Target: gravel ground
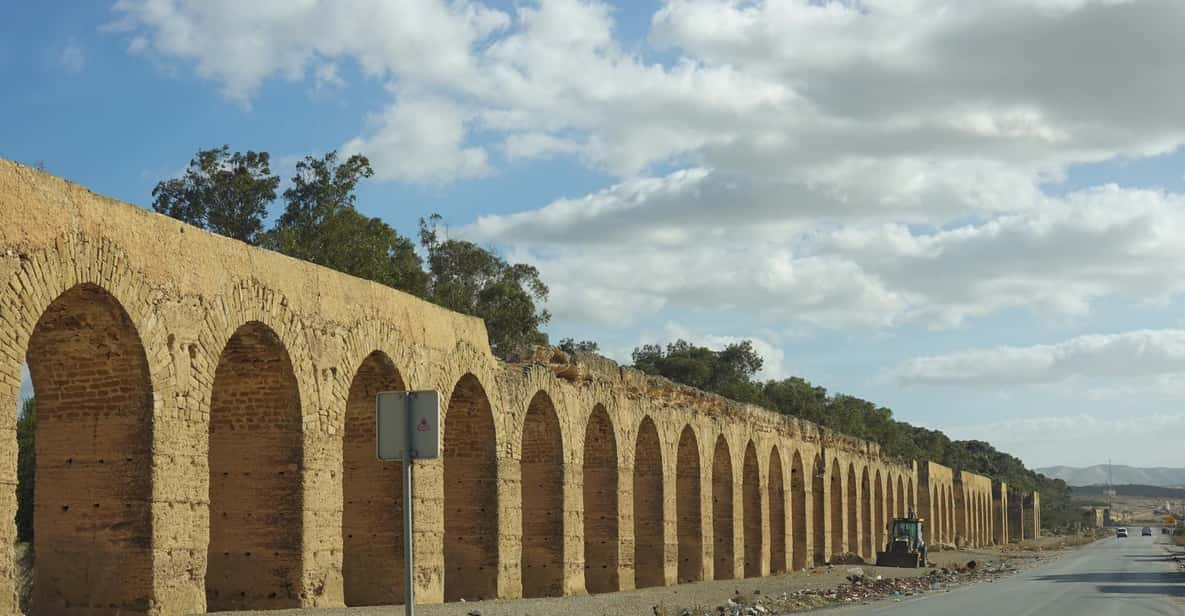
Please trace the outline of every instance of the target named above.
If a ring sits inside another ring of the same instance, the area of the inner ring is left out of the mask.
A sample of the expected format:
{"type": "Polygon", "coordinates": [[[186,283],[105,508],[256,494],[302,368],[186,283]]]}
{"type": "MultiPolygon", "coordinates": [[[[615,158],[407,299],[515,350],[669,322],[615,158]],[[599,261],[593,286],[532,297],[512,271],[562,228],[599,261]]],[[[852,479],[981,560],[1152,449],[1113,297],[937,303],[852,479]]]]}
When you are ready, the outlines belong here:
{"type": "MultiPolygon", "coordinates": [[[[416,613],[423,616],[466,616],[475,609],[483,616],[675,616],[686,607],[694,613],[714,612],[732,596],[779,596],[784,593],[807,589],[828,589],[847,584],[848,568],[859,566],[868,578],[916,577],[927,575],[933,569],[911,569],[885,568],[866,565],[836,565],[788,574],[754,579],[702,582],[597,595],[523,600],[501,600],[417,606],[416,613]]],[[[984,549],[986,550],[932,552],[929,559],[941,567],[958,567],[974,559],[982,566],[988,562],[998,563],[1006,561],[1019,568],[1025,568],[1034,562],[1056,556],[1056,551],[1041,551],[984,549]]],[[[242,616],[396,616],[405,613],[400,606],[333,609],[303,609],[272,611],[223,612],[242,616]]]]}

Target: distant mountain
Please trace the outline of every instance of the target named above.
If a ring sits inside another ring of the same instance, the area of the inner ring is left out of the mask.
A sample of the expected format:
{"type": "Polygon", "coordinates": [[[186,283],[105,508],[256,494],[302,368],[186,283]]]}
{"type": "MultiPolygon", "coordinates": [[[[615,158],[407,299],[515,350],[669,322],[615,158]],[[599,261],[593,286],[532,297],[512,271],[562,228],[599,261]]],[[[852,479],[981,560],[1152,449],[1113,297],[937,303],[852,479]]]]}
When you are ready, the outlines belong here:
{"type": "MultiPolygon", "coordinates": [[[[1132,484],[1166,487],[1185,487],[1185,468],[1141,468],[1119,465],[1110,466],[1111,483],[1115,485],[1132,484]]],[[[1039,473],[1054,479],[1061,479],[1071,486],[1081,486],[1102,485],[1108,483],[1108,466],[1104,464],[1081,468],[1058,466],[1034,469],[1039,473]]]]}
{"type": "MultiPolygon", "coordinates": [[[[1185,488],[1174,488],[1157,486],[1137,485],[1114,484],[1113,488],[1116,496],[1128,496],[1163,499],[1185,500],[1185,488]]],[[[1100,485],[1093,486],[1080,486],[1071,488],[1072,494],[1076,496],[1085,496],[1102,497],[1107,487],[1100,485]]]]}

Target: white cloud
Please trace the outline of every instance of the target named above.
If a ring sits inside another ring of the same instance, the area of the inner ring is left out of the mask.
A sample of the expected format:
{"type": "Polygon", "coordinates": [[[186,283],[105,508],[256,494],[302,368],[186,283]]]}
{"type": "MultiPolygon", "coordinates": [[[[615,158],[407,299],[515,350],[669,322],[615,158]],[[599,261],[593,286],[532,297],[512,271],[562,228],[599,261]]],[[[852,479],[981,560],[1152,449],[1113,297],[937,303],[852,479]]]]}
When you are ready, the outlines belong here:
{"type": "Polygon", "coordinates": [[[1031,417],[951,428],[952,438],[976,438],[971,435],[994,434],[1000,435],[1000,442],[1031,442],[1035,441],[1072,442],[1095,438],[1125,441],[1136,438],[1143,439],[1157,435],[1177,441],[1181,433],[1185,431],[1185,414],[1158,414],[1111,418],[1081,414],[1078,415],[1031,417]]]}
{"type": "MultiPolygon", "coordinates": [[[[1058,343],[1023,347],[1007,346],[962,351],[950,354],[914,358],[898,368],[896,375],[903,384],[996,386],[1055,383],[1075,378],[1090,380],[1169,375],[1185,372],[1185,330],[1142,330],[1115,334],[1098,334],[1079,336],[1058,343]]],[[[1169,386],[1180,379],[1169,379],[1163,383],[1169,386]]]]}
{"type": "Polygon", "coordinates": [[[375,128],[369,135],[350,140],[341,148],[345,154],[363,153],[368,155],[379,179],[392,179],[436,183],[483,176],[491,172],[486,151],[479,147],[465,147],[465,126],[472,118],[468,117],[464,109],[446,100],[424,97],[408,96],[396,101],[381,115],[371,120],[375,128]]]}
{"type": "Polygon", "coordinates": [[[59,55],[58,60],[63,69],[69,73],[78,73],[82,71],[86,63],[86,56],[82,47],[75,41],[71,39],[62,49],[59,55]]]}
{"type": "Polygon", "coordinates": [[[1175,59],[1185,55],[1185,5],[1175,0],[1008,0],[981,2],[870,0],[859,2],[668,0],[653,17],[647,45],[638,51],[617,36],[614,10],[595,0],[550,0],[519,4],[511,14],[474,1],[457,1],[260,3],[120,0],[117,22],[141,52],[193,64],[199,75],[218,81],[229,97],[248,102],[267,78],[320,79],[325,67],[351,62],[387,84],[395,100],[343,148],[369,154],[381,178],[439,183],[495,173],[498,153],[513,161],[564,155],[621,177],[617,185],[517,214],[482,218],[463,232],[537,264],[551,288],[556,316],[626,323],[671,306],[741,310],[792,325],[887,327],[915,321],[942,328],[1018,306],[1060,315],[1084,316],[1101,297],[1162,301],[1183,290],[1185,255],[1181,195],[1104,187],[1054,199],[1040,188],[1074,164],[1163,153],[1185,142],[1185,90],[1175,59]],[[660,64],[648,59],[653,48],[677,59],[660,64]],[[683,170],[651,178],[658,166],[683,170]]]}
{"type": "MultiPolygon", "coordinates": [[[[1179,31],[1185,23],[1185,8],[1174,0],[960,2],[956,10],[937,0],[819,4],[802,0],[742,3],[717,0],[669,0],[653,18],[650,42],[680,58],[666,65],[650,62],[617,38],[613,9],[597,0],[548,0],[520,5],[510,14],[471,0],[370,1],[345,5],[324,0],[300,3],[182,2],[178,0],[119,0],[113,28],[128,32],[132,50],[192,63],[199,75],[220,82],[229,97],[248,102],[267,78],[316,79],[328,63],[352,61],[373,77],[450,98],[503,134],[512,153],[549,151],[548,142],[623,176],[633,176],[661,162],[692,155],[713,168],[746,173],[759,180],[775,178],[830,184],[828,177],[851,165],[940,170],[956,163],[969,172],[999,168],[1032,178],[1058,173],[1067,162],[1162,152],[1185,140],[1185,111],[1173,103],[1185,94],[1175,61],[1185,50],[1179,31]]],[[[847,194],[843,183],[831,189],[847,194]]]]}
{"type": "Polygon", "coordinates": [[[462,82],[477,75],[470,48],[508,23],[508,16],[478,3],[465,1],[407,0],[396,2],[365,0],[347,5],[329,0],[266,3],[229,0],[186,2],[178,0],[118,0],[113,9],[117,19],[107,28],[130,33],[130,50],[193,63],[199,76],[221,83],[226,96],[245,103],[255,96],[264,81],[271,78],[304,79],[333,58],[352,58],[368,75],[462,82]]]}
{"type": "Polygon", "coordinates": [[[543,158],[549,158],[556,154],[570,154],[579,153],[582,147],[580,143],[541,132],[527,132],[519,134],[513,134],[507,137],[504,143],[504,149],[508,158],[512,160],[543,158]]]}
{"type": "Polygon", "coordinates": [[[1181,432],[1185,431],[1185,413],[1145,413],[1132,412],[1120,418],[1089,414],[1041,416],[954,427],[944,429],[952,438],[984,440],[986,435],[997,448],[1017,454],[1030,468],[1061,464],[1076,466],[1085,466],[1103,463],[1112,458],[1118,463],[1140,466],[1179,466],[1178,452],[1181,432]]]}
{"type": "MultiPolygon", "coordinates": [[[[551,283],[578,281],[583,293],[622,298],[650,298],[653,311],[668,305],[712,309],[733,308],[786,322],[802,322],[831,327],[882,327],[914,322],[946,328],[1009,308],[1024,308],[1053,315],[1082,316],[1102,297],[1162,303],[1185,290],[1185,196],[1107,186],[1073,193],[1061,198],[1033,196],[1034,204],[1019,211],[938,229],[889,221],[850,219],[843,223],[821,222],[813,211],[779,217],[763,209],[762,199],[772,203],[772,193],[760,199],[713,172],[695,168],[663,177],[628,181],[584,198],[560,200],[539,210],[504,216],[485,216],[460,232],[468,237],[517,245],[516,257],[533,262],[551,283]]],[[[625,299],[616,302],[628,313],[602,313],[602,320],[619,321],[646,316],[625,299]]],[[[571,309],[560,295],[553,310],[562,317],[571,309]]]]}

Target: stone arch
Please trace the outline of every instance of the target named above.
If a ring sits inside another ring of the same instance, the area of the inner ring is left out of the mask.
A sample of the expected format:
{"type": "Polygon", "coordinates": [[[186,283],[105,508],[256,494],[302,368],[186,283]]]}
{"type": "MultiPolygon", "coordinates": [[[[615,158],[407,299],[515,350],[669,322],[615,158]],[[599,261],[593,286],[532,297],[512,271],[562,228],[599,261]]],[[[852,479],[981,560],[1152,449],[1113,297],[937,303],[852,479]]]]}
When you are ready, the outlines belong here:
{"type": "Polygon", "coordinates": [[[771,449],[767,483],[768,487],[770,548],[770,573],[785,573],[787,565],[786,542],[786,509],[785,486],[779,449],[775,446],[771,449]]]}
{"type": "Polygon", "coordinates": [[[300,606],[299,583],[302,567],[302,501],[300,469],[303,465],[302,413],[299,387],[287,348],[271,328],[257,320],[240,326],[227,341],[219,359],[212,386],[209,423],[210,526],[206,591],[209,610],[256,609],[300,606]]]}
{"type": "Polygon", "coordinates": [[[946,531],[945,525],[946,493],[942,486],[935,486],[933,492],[932,500],[934,513],[933,530],[933,534],[935,538],[935,543],[944,543],[946,539],[945,535],[946,531]]]}
{"type": "Polygon", "coordinates": [[[873,478],[873,500],[874,508],[873,517],[874,521],[871,531],[872,547],[869,556],[874,557],[876,551],[884,548],[884,541],[887,528],[885,497],[881,472],[877,470],[873,478]]]}
{"type": "Polygon", "coordinates": [[[897,505],[898,515],[903,516],[909,515],[912,508],[912,503],[907,506],[906,499],[905,484],[902,477],[898,475],[897,482],[897,505]]]}
{"type": "Polygon", "coordinates": [[[945,486],[940,486],[939,490],[941,497],[941,519],[942,527],[941,538],[944,543],[950,542],[952,538],[951,527],[954,524],[951,518],[952,510],[951,502],[949,499],[948,492],[945,486]]]}
{"type": "Polygon", "coordinates": [[[884,476],[885,499],[884,503],[886,516],[883,530],[888,531],[888,524],[895,518],[903,515],[896,506],[896,491],[894,487],[893,474],[890,472],[884,476]]]}
{"type": "Polygon", "coordinates": [[[941,542],[943,529],[942,520],[942,510],[943,506],[942,501],[943,493],[940,487],[935,485],[929,488],[930,498],[929,510],[925,513],[933,518],[929,521],[930,535],[931,535],[930,542],[936,544],[941,542]]]}
{"type": "Polygon", "coordinates": [[[970,525],[970,532],[972,545],[979,545],[980,539],[979,499],[978,494],[973,491],[970,495],[970,514],[971,518],[970,525]]]}
{"type": "MultiPolygon", "coordinates": [[[[406,345],[405,336],[387,322],[372,318],[363,318],[348,325],[348,332],[341,336],[342,351],[340,365],[350,367],[359,367],[374,355],[381,356],[384,362],[399,372],[400,381],[404,389],[420,389],[410,382],[411,376],[405,369],[419,361],[406,345]],[[401,365],[404,370],[397,370],[401,365]]],[[[358,371],[329,369],[334,390],[331,396],[348,400],[350,388],[354,386],[358,371]]],[[[335,413],[333,409],[328,409],[335,431],[340,433],[345,431],[346,413],[335,413]]],[[[370,422],[374,420],[374,400],[369,400],[370,422]]],[[[451,380],[447,385],[435,388],[444,390],[453,384],[451,380]]]]}
{"type": "Polygon", "coordinates": [[[861,542],[859,522],[859,515],[861,506],[859,491],[857,486],[858,478],[854,464],[849,462],[846,487],[847,505],[846,517],[847,553],[859,554],[861,550],[861,542]]]}
{"type": "Polygon", "coordinates": [[[378,392],[406,390],[405,382],[390,357],[381,351],[374,351],[363,360],[356,370],[348,391],[342,445],[342,521],[343,559],[342,566],[344,601],[349,606],[400,604],[404,601],[403,508],[401,462],[381,462],[376,459],[375,402],[378,392]]]}
{"type": "Polygon", "coordinates": [[[843,473],[838,459],[834,459],[832,465],[830,483],[831,531],[831,548],[832,556],[840,555],[845,552],[845,534],[844,529],[845,519],[843,503],[844,497],[843,473]]]}
{"type": "Polygon", "coordinates": [[[499,563],[498,548],[499,530],[497,482],[496,431],[490,402],[482,383],[471,373],[466,373],[457,382],[450,396],[444,418],[443,455],[444,499],[444,597],[446,601],[490,599],[496,597],[499,563]]]}
{"type": "Polygon", "coordinates": [[[742,472],[742,513],[744,552],[744,577],[760,577],[762,573],[762,552],[763,548],[762,527],[762,512],[760,471],[755,445],[751,439],[745,449],[742,472]]]}
{"type": "Polygon", "coordinates": [[[585,585],[589,593],[613,592],[620,589],[618,566],[619,557],[618,454],[614,426],[604,406],[597,404],[592,411],[585,432],[583,468],[584,535],[585,555],[585,585]]]}
{"type": "Polygon", "coordinates": [[[718,580],[734,578],[735,572],[733,525],[733,479],[730,449],[724,435],[720,434],[714,447],[712,488],[713,508],[714,577],[718,580]]]}
{"type": "Polygon", "coordinates": [[[703,579],[703,545],[701,501],[701,474],[699,448],[699,443],[694,431],[690,425],[684,425],[678,445],[676,473],[677,477],[676,488],[678,552],[678,583],[697,581],[703,579]]]}
{"type": "Polygon", "coordinates": [[[986,524],[987,520],[984,514],[983,496],[981,493],[976,495],[977,507],[978,533],[978,538],[980,545],[986,545],[985,534],[986,524]]]}
{"type": "Polygon", "coordinates": [[[820,565],[828,561],[828,556],[826,546],[827,535],[826,528],[826,465],[821,455],[816,454],[812,465],[810,482],[811,488],[812,523],[811,535],[813,539],[813,564],[820,565]]]}
{"type": "Polygon", "coordinates": [[[143,602],[154,596],[152,489],[153,412],[156,398],[147,353],[139,331],[121,301],[99,285],[83,283],[64,291],[42,310],[27,342],[26,357],[38,405],[35,442],[34,549],[30,614],[78,614],[92,615],[144,612],[143,602]]]}
{"type": "Polygon", "coordinates": [[[523,421],[521,448],[521,501],[522,523],[521,567],[523,596],[529,598],[561,595],[563,588],[563,449],[560,424],[553,403],[547,393],[540,391],[532,398],[523,421]]]}
{"type": "Polygon", "coordinates": [[[948,501],[947,509],[948,513],[947,517],[948,529],[948,542],[954,543],[955,535],[957,526],[955,517],[957,514],[956,504],[953,487],[947,487],[948,501]]]}
{"type": "MultiPolygon", "coordinates": [[[[806,481],[803,463],[800,453],[796,450],[792,455],[790,488],[791,494],[791,514],[790,518],[791,530],[791,568],[796,571],[806,568],[808,556],[807,551],[807,540],[808,532],[806,520],[806,481]]],[[[822,520],[822,513],[818,512],[815,525],[820,527],[822,520]]],[[[821,492],[817,501],[821,506],[821,492]]]]}
{"type": "Polygon", "coordinates": [[[986,499],[984,493],[977,494],[979,522],[979,539],[980,545],[990,545],[990,517],[987,512],[986,499]]]}
{"type": "Polygon", "coordinates": [[[639,426],[636,443],[633,476],[634,480],[633,493],[635,545],[634,557],[635,569],[635,587],[640,588],[665,585],[664,567],[663,474],[661,454],[661,443],[655,422],[647,415],[639,426]]]}
{"type": "Polygon", "coordinates": [[[907,480],[907,490],[906,494],[907,500],[907,510],[916,512],[916,508],[914,484],[912,477],[907,480]]]}
{"type": "Polygon", "coordinates": [[[874,523],[872,501],[873,496],[871,487],[868,467],[864,466],[861,470],[860,483],[860,504],[861,528],[860,537],[861,541],[859,554],[867,558],[872,555],[874,538],[874,523]]]}
{"type": "Polygon", "coordinates": [[[981,545],[984,543],[983,538],[983,523],[982,502],[980,494],[976,494],[975,499],[976,511],[975,509],[976,521],[976,540],[981,545]]]}
{"type": "Polygon", "coordinates": [[[953,543],[955,530],[955,522],[954,518],[955,506],[952,487],[946,486],[944,489],[945,498],[944,499],[944,511],[945,541],[948,543],[953,543]]]}

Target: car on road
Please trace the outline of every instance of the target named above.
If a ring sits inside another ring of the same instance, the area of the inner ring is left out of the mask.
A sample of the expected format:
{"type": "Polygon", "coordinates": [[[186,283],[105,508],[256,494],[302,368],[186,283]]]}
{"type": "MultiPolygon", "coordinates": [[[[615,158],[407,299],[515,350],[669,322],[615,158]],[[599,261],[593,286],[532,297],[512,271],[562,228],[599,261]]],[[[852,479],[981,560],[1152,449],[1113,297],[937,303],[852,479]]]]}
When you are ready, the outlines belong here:
{"type": "Polygon", "coordinates": [[[1144,536],[1152,536],[1153,534],[1152,529],[1149,527],[1144,527],[1142,530],[1141,535],[1144,536]]]}
{"type": "Polygon", "coordinates": [[[1128,537],[1128,532],[1127,528],[1118,528],[1116,532],[1116,538],[1124,538],[1128,537]]]}

